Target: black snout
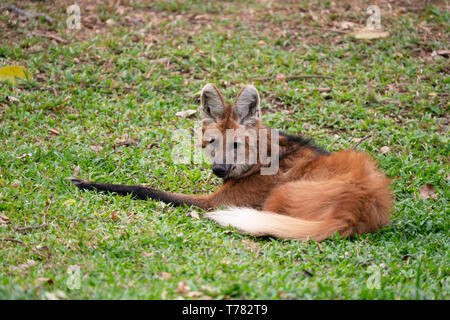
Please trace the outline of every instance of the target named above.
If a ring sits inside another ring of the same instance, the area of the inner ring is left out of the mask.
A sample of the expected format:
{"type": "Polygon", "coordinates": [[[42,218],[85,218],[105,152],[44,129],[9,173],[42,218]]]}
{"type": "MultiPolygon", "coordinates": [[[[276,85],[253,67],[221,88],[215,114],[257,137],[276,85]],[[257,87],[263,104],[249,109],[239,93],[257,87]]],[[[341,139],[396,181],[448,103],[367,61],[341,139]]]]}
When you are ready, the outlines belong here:
{"type": "Polygon", "coordinates": [[[228,170],[226,165],[222,164],[215,164],[212,166],[212,170],[215,175],[221,178],[225,177],[228,173],[228,170]]]}

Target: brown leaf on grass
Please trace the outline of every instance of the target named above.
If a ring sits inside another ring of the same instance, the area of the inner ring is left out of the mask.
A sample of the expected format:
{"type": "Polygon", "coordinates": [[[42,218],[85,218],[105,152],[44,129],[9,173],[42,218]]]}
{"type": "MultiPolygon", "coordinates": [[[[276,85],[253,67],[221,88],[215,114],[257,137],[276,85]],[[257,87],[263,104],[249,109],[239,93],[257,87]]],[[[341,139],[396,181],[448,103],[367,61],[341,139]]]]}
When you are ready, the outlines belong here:
{"type": "Polygon", "coordinates": [[[158,145],[157,143],[151,143],[147,145],[146,148],[148,149],[152,149],[159,146],[158,145]]]}
{"type": "Polygon", "coordinates": [[[31,155],[31,153],[26,153],[28,154],[24,154],[18,157],[17,158],[21,160],[25,159],[26,157],[30,157],[31,155]]]}
{"type": "Polygon", "coordinates": [[[13,102],[20,102],[20,100],[13,96],[7,96],[8,101],[13,102]]]}
{"type": "Polygon", "coordinates": [[[116,139],[115,142],[114,147],[123,146],[130,146],[137,145],[140,141],[139,139],[135,139],[131,138],[128,135],[121,139],[116,139]]]}
{"type": "Polygon", "coordinates": [[[437,50],[432,52],[431,56],[434,57],[440,55],[438,56],[449,57],[450,55],[450,50],[443,49],[441,50],[437,50]]]}
{"type": "Polygon", "coordinates": [[[279,73],[275,76],[274,81],[277,82],[286,82],[287,77],[285,77],[287,76],[281,73],[279,73]]]}
{"type": "Polygon", "coordinates": [[[110,218],[115,221],[116,220],[120,219],[119,218],[118,213],[118,211],[112,211],[110,215],[110,218]]]}
{"type": "Polygon", "coordinates": [[[189,292],[190,288],[187,284],[186,281],[182,280],[184,281],[179,282],[175,290],[178,293],[184,295],[189,292]]]}
{"type": "Polygon", "coordinates": [[[78,166],[74,166],[74,170],[72,176],[72,177],[76,177],[79,176],[80,167],[77,165],[78,166]]]}
{"type": "Polygon", "coordinates": [[[51,134],[56,135],[60,135],[59,129],[58,131],[56,128],[50,128],[49,130],[51,134]]]}
{"type": "MultiPolygon", "coordinates": [[[[419,193],[418,198],[421,199],[426,199],[431,198],[435,199],[437,198],[437,194],[435,192],[435,187],[431,184],[428,183],[419,187],[419,193]]],[[[415,194],[414,193],[414,198],[416,198],[417,199],[415,194]]]]}
{"type": "Polygon", "coordinates": [[[201,296],[202,294],[201,292],[193,291],[189,292],[186,295],[191,298],[197,298],[201,296]]]}
{"type": "Polygon", "coordinates": [[[155,63],[164,64],[169,62],[170,60],[169,58],[163,57],[165,58],[153,59],[155,60],[150,60],[151,63],[155,63]]]}
{"type": "Polygon", "coordinates": [[[27,262],[19,265],[17,267],[13,267],[14,270],[19,270],[24,271],[28,269],[37,265],[39,264],[35,261],[31,259],[27,259],[27,262]]]}
{"type": "Polygon", "coordinates": [[[248,239],[245,239],[240,242],[245,246],[247,250],[253,251],[257,251],[259,248],[259,244],[255,242],[248,239]]]}
{"type": "Polygon", "coordinates": [[[390,152],[390,148],[387,146],[382,146],[384,147],[380,148],[380,152],[383,154],[386,154],[390,152]]]}
{"type": "Polygon", "coordinates": [[[357,39],[364,40],[370,40],[375,39],[388,37],[390,33],[388,32],[390,31],[385,31],[373,29],[359,29],[349,34],[353,36],[357,39]]]}
{"type": "Polygon", "coordinates": [[[9,223],[10,223],[10,219],[5,215],[4,214],[0,214],[0,225],[5,225],[9,223]]]}
{"type": "Polygon", "coordinates": [[[43,283],[48,283],[46,284],[53,285],[54,283],[54,281],[50,278],[40,277],[36,279],[35,279],[33,283],[36,285],[39,285],[43,283]]]}
{"type": "Polygon", "coordinates": [[[190,212],[189,211],[189,215],[194,218],[198,220],[200,219],[199,216],[199,214],[194,210],[190,212]]]}
{"type": "Polygon", "coordinates": [[[53,292],[46,292],[44,293],[45,297],[49,300],[55,300],[68,299],[67,295],[62,291],[61,290],[57,290],[53,292]]]}
{"type": "Polygon", "coordinates": [[[103,147],[101,146],[91,145],[90,147],[93,151],[97,152],[101,152],[103,149],[103,147]]]}
{"type": "Polygon", "coordinates": [[[161,276],[162,279],[169,279],[171,278],[171,274],[167,272],[161,272],[160,276],[161,276]]]}
{"type": "Polygon", "coordinates": [[[340,21],[339,27],[344,30],[348,30],[353,29],[353,28],[355,25],[355,23],[348,21],[342,21],[341,23],[340,21]]]}
{"type": "Polygon", "coordinates": [[[191,110],[180,111],[176,113],[177,116],[181,116],[182,118],[186,118],[196,113],[197,111],[198,110],[194,110],[190,109],[191,110]]]}
{"type": "Polygon", "coordinates": [[[39,251],[43,251],[49,253],[50,251],[51,250],[47,247],[49,246],[41,245],[37,245],[36,248],[39,251]]]}
{"type": "Polygon", "coordinates": [[[154,256],[154,253],[152,252],[147,252],[143,251],[142,253],[141,251],[141,255],[144,257],[150,257],[154,256]]]}

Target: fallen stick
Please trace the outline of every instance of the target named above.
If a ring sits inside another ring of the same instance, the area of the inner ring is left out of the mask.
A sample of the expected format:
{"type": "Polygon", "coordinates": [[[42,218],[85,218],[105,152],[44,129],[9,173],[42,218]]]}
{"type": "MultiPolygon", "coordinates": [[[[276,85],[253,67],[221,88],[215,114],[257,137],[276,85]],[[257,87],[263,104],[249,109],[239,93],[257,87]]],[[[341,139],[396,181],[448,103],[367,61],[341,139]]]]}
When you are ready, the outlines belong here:
{"type": "Polygon", "coordinates": [[[48,224],[44,223],[40,225],[29,226],[16,228],[15,227],[15,231],[26,231],[36,229],[41,229],[47,227],[47,225],[48,224]]]}
{"type": "MultiPolygon", "coordinates": [[[[285,79],[286,80],[306,79],[318,78],[325,79],[330,79],[334,80],[334,78],[330,76],[318,75],[294,75],[290,76],[286,76],[285,79]]],[[[269,76],[271,77],[267,77],[255,78],[252,80],[256,81],[264,81],[271,80],[275,78],[274,76],[269,76]]]]}
{"type": "Polygon", "coordinates": [[[39,33],[37,32],[32,32],[32,35],[42,37],[48,38],[56,41],[60,43],[67,43],[67,41],[58,36],[50,34],[39,33]]]}
{"type": "Polygon", "coordinates": [[[353,147],[353,149],[356,149],[359,145],[370,137],[371,137],[371,133],[368,134],[359,140],[353,147]]]}
{"type": "Polygon", "coordinates": [[[25,10],[19,8],[13,5],[10,5],[0,8],[0,12],[7,10],[10,11],[14,12],[19,15],[24,16],[27,18],[41,17],[48,22],[51,23],[54,21],[51,17],[44,13],[31,13],[25,10]]]}
{"type": "Polygon", "coordinates": [[[25,246],[26,246],[26,243],[20,240],[13,238],[0,238],[0,241],[7,241],[19,243],[25,246]]]}

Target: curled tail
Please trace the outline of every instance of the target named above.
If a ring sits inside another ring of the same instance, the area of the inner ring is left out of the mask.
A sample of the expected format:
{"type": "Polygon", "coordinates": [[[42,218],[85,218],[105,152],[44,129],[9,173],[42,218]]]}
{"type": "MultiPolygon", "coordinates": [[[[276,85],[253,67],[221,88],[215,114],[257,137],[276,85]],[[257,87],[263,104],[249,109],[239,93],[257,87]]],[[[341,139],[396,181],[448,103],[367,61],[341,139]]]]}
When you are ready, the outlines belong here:
{"type": "Polygon", "coordinates": [[[350,234],[351,230],[345,221],[341,221],[334,219],[327,219],[316,221],[306,220],[264,211],[259,211],[249,208],[239,208],[233,207],[226,210],[211,212],[205,214],[206,217],[215,221],[224,226],[232,226],[248,234],[256,236],[262,236],[267,235],[287,239],[291,239],[306,240],[311,239],[316,241],[320,241],[329,237],[337,231],[339,231],[341,236],[346,236],[350,234]]]}

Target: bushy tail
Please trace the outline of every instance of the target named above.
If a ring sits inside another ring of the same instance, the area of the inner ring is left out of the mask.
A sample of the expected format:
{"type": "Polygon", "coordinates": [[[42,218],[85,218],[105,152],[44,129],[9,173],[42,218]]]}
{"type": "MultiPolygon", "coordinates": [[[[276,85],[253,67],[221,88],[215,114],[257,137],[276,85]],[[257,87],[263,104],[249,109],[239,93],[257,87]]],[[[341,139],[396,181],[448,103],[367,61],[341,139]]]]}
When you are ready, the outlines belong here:
{"type": "Polygon", "coordinates": [[[267,235],[287,239],[291,239],[306,240],[310,239],[320,241],[329,237],[337,231],[339,231],[341,236],[346,236],[348,227],[345,222],[333,219],[329,219],[317,221],[313,221],[301,219],[269,212],[259,211],[249,208],[239,208],[233,207],[226,210],[212,212],[204,214],[208,218],[214,220],[223,226],[232,226],[248,234],[256,236],[262,236],[267,235]]]}

